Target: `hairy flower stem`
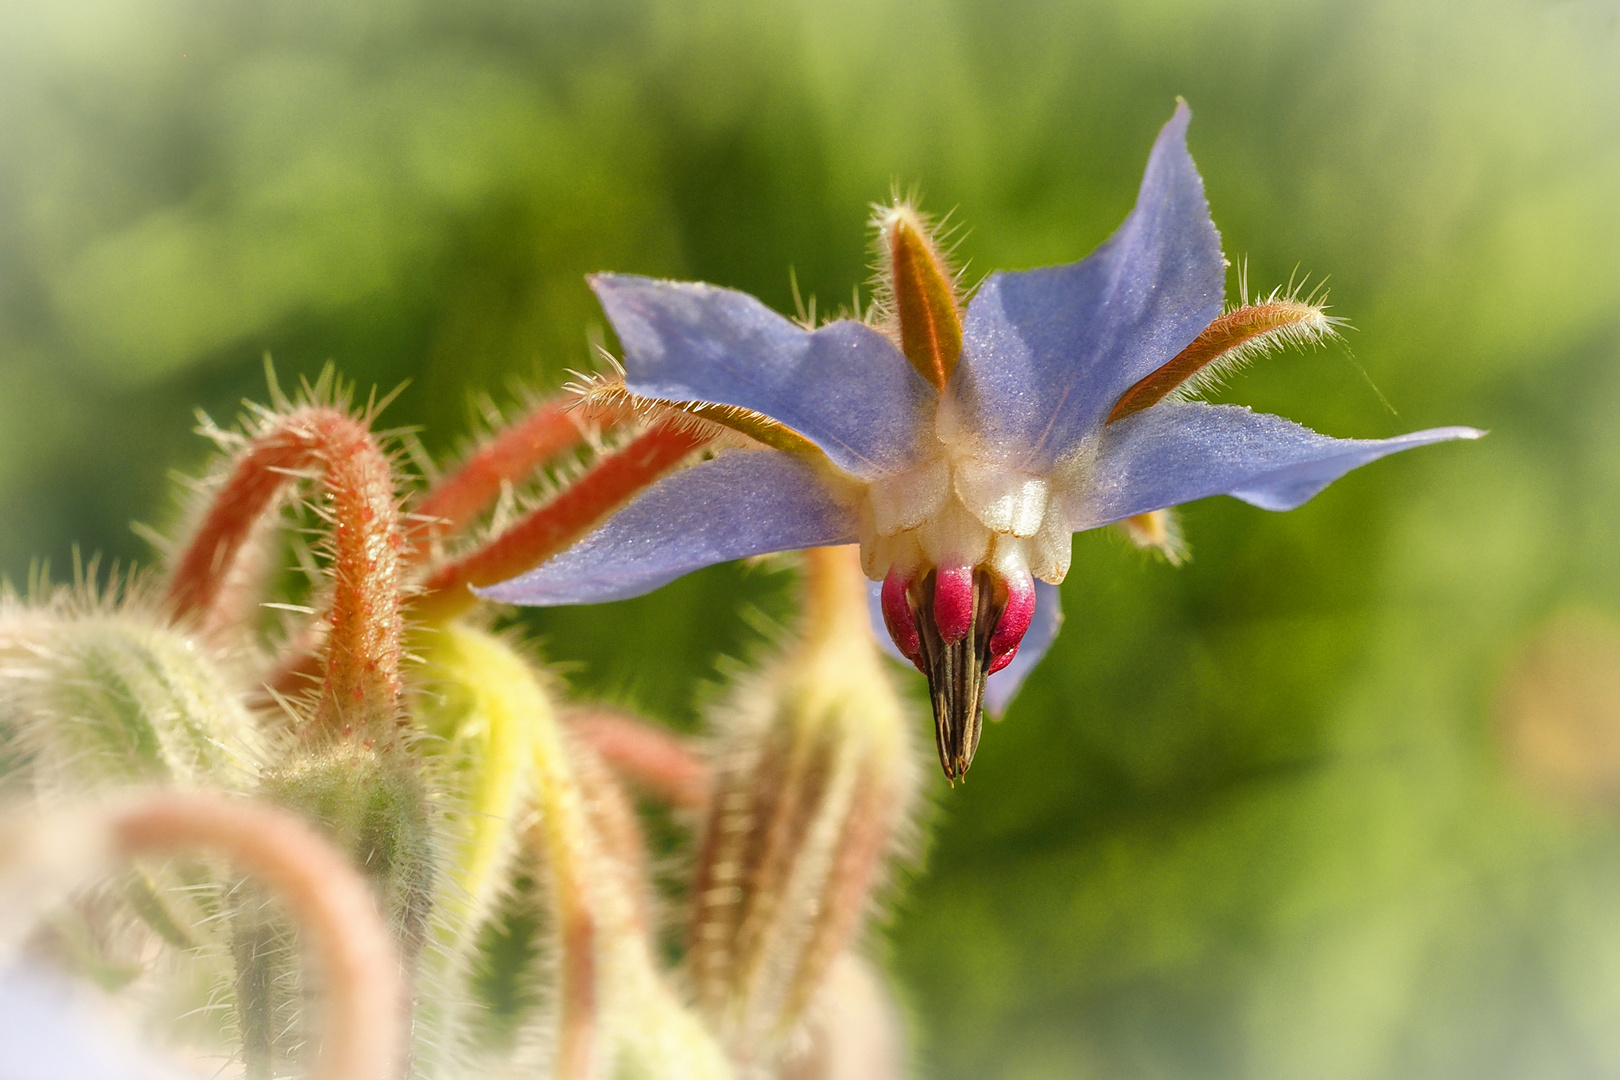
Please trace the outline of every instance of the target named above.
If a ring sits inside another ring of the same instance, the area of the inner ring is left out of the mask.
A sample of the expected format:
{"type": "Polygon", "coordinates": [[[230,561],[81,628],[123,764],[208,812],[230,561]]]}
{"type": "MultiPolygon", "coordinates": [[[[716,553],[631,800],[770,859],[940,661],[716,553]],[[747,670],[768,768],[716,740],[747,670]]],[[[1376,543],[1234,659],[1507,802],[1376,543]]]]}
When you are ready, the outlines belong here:
{"type": "Polygon", "coordinates": [[[318,1080],[391,1080],[405,1033],[403,988],[399,961],[366,882],[351,869],[344,857],[289,811],[201,794],[162,794],[116,812],[112,826],[118,847],[127,856],[172,853],[200,847],[220,852],[273,890],[306,936],[324,993],[327,1011],[320,1028],[322,1040],[312,1077],[318,1080]]]}
{"type": "MultiPolygon", "coordinates": [[[[508,716],[524,724],[526,738],[511,741],[506,753],[522,752],[536,811],[522,828],[523,841],[539,855],[547,879],[556,936],[557,1009],[555,1076],[561,1080],[584,1080],[592,1076],[599,1054],[598,1009],[599,993],[597,912],[593,903],[593,836],[586,805],[572,770],[564,741],[545,691],[528,663],[496,638],[454,622],[433,632],[426,653],[430,674],[455,687],[455,693],[468,696],[463,708],[471,715],[486,718],[508,716]]],[[[486,860],[476,839],[458,873],[473,871],[486,860]]],[[[468,886],[483,891],[488,883],[467,878],[468,886]]],[[[503,772],[508,762],[496,763],[503,772]]]]}
{"type": "Polygon", "coordinates": [[[677,809],[700,809],[707,803],[709,780],[707,765],[680,737],[667,730],[619,711],[603,707],[575,709],[566,718],[567,725],[576,740],[587,746],[605,763],[656,798],[677,809]]]}
{"type": "Polygon", "coordinates": [[[413,617],[425,622],[444,622],[478,602],[470,587],[494,584],[525,572],[573,543],[621,506],[709,441],[711,434],[671,420],[655,426],[622,449],[603,458],[572,485],[485,546],[432,572],[425,582],[425,594],[413,603],[413,617]]]}
{"type": "Polygon", "coordinates": [[[234,469],[178,561],[168,591],[168,605],[176,619],[196,619],[206,628],[223,584],[257,521],[274,506],[284,486],[303,470],[322,468],[326,498],[323,513],[331,523],[330,548],[333,585],[325,644],[324,676],[313,730],[333,734],[356,731],[380,733],[394,725],[399,691],[403,538],[388,459],[365,424],[337,409],[311,406],[272,418],[239,458],[234,469]]]}
{"type": "Polygon", "coordinates": [[[412,562],[426,557],[428,542],[457,532],[496,502],[507,485],[523,480],[543,464],[578,444],[587,434],[589,424],[609,425],[620,419],[618,411],[603,406],[584,413],[577,397],[570,395],[564,399],[552,399],[539,403],[529,414],[483,443],[455,472],[435,486],[413,510],[418,522],[412,531],[412,562]]]}

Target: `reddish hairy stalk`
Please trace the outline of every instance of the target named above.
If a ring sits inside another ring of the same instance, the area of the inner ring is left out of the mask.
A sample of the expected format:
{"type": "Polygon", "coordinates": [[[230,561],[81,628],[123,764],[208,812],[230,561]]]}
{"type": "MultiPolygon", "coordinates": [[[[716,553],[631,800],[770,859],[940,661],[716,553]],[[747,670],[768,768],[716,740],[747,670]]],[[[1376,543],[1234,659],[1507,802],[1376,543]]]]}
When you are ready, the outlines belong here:
{"type": "Polygon", "coordinates": [[[570,741],[570,758],[592,829],[600,841],[606,869],[620,877],[629,908],[629,922],[623,929],[639,934],[645,933],[652,923],[653,902],[647,873],[648,857],[644,837],[631,800],[601,757],[578,738],[570,741]]]}
{"type": "Polygon", "coordinates": [[[541,465],[579,443],[585,437],[588,419],[609,425],[622,418],[617,410],[599,406],[585,414],[573,395],[540,403],[524,418],[494,435],[476,450],[457,471],[434,487],[413,510],[420,520],[412,530],[413,562],[427,556],[426,542],[455,533],[498,500],[504,485],[525,479],[541,465]]]}
{"type": "Polygon", "coordinates": [[[1263,352],[1268,345],[1314,341],[1332,333],[1334,323],[1319,306],[1285,297],[1242,307],[1217,317],[1179,354],[1132,386],[1120,398],[1106,419],[1110,423],[1153,406],[1211,365],[1226,359],[1239,359],[1256,348],[1263,352]]]}
{"type": "Polygon", "coordinates": [[[585,745],[615,770],[670,806],[681,809],[701,809],[708,800],[709,778],[707,765],[675,734],[624,713],[604,708],[574,711],[566,717],[566,722],[576,741],[585,745]]]}
{"type": "Polygon", "coordinates": [[[176,618],[198,618],[204,626],[255,523],[273,507],[284,486],[302,471],[320,466],[327,500],[323,511],[331,522],[331,564],[333,580],[325,648],[325,675],[316,716],[317,727],[329,731],[371,729],[393,720],[400,688],[399,675],[403,539],[388,460],[365,424],[341,411],[326,407],[306,407],[273,419],[244,452],[177,564],[168,592],[169,605],[176,618]]]}
{"type": "Polygon", "coordinates": [[[111,825],[119,848],[128,856],[172,853],[201,847],[219,852],[274,890],[309,941],[309,955],[318,968],[326,1006],[319,1057],[311,1076],[323,1080],[391,1080],[405,1036],[404,991],[399,960],[366,882],[336,850],[295,815],[285,810],[203,794],[161,794],[117,812],[111,825]]]}
{"type": "Polygon", "coordinates": [[[620,450],[603,458],[568,488],[483,547],[434,571],[425,582],[425,595],[415,602],[412,615],[427,622],[447,619],[472,606],[478,600],[468,587],[494,584],[519,575],[567,547],[641,491],[711,439],[712,435],[675,420],[657,425],[620,450]]]}

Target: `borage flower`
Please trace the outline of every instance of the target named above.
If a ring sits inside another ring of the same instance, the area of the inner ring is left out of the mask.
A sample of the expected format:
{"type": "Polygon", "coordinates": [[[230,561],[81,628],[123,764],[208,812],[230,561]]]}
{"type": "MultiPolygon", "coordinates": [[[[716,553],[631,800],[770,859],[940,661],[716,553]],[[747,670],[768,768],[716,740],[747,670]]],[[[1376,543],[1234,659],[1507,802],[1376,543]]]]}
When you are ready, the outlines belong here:
{"type": "Polygon", "coordinates": [[[1072,534],[1221,493],[1269,510],[1292,510],[1354,467],[1414,446],[1481,434],[1472,428],[1438,428],[1383,440],[1335,440],[1275,416],[1187,399],[1204,378],[1275,345],[1319,340],[1334,328],[1319,304],[1282,294],[1223,313],[1226,262],[1185,137],[1190,115],[1184,103],[1158,136],[1134,209],[1117,232],[1088,258],[1070,265],[990,275],[967,305],[923,221],[904,203],[880,209],[877,221],[885,293],[880,326],[844,319],[813,328],[789,321],[746,294],[713,286],[604,273],[591,281],[624,348],[624,376],[612,392],[633,404],[680,410],[749,437],[651,487],[578,544],[536,569],[481,592],[493,599],[527,605],[590,603],[633,597],[703,566],[762,553],[859,542],[867,577],[880,583],[880,614],[898,650],[928,676],[940,759],[948,779],[962,776],[974,755],[988,687],[992,707],[1005,700],[1050,644],[1059,622],[1057,586],[1069,567],[1072,534]]]}

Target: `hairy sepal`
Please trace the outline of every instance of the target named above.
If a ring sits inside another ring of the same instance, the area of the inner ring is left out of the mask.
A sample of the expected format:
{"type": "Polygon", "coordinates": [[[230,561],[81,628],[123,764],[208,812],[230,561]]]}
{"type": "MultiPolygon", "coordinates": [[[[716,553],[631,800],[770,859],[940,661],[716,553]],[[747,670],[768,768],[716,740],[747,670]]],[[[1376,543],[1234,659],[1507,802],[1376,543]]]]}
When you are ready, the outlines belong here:
{"type": "Polygon", "coordinates": [[[932,234],[930,223],[908,202],[897,198],[891,205],[876,207],[872,222],[878,231],[879,275],[878,304],[885,317],[883,323],[913,367],[940,392],[945,389],[961,356],[963,339],[961,300],[956,278],[932,234]]]}
{"type": "Polygon", "coordinates": [[[692,890],[689,965],[700,1005],[735,1059],[757,1065],[772,1063],[822,986],[834,958],[853,940],[909,814],[916,784],[906,713],[884,672],[866,623],[864,583],[850,549],[817,549],[808,554],[807,609],[802,635],[738,687],[717,717],[715,773],[692,890]]]}
{"type": "Polygon", "coordinates": [[[1343,321],[1327,316],[1318,296],[1303,298],[1275,293],[1261,303],[1244,305],[1219,316],[1174,358],[1136,383],[1120,397],[1106,419],[1109,424],[1169,398],[1187,399],[1218,386],[1224,378],[1256,358],[1281,348],[1313,346],[1334,335],[1343,321]]]}

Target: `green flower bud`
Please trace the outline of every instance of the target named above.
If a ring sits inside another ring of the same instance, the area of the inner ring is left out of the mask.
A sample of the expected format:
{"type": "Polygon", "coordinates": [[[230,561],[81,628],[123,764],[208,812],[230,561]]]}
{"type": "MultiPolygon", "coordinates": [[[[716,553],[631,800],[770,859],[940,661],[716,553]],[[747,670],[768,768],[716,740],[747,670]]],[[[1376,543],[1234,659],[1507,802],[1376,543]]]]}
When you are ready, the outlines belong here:
{"type": "Polygon", "coordinates": [[[266,752],[252,718],[207,650],[188,637],[138,610],[57,613],[48,610],[24,616],[12,611],[0,616],[8,628],[0,634],[0,727],[11,735],[15,761],[40,792],[65,791],[75,795],[132,784],[153,784],[184,788],[213,787],[239,791],[250,789],[266,752]]]}
{"type": "MultiPolygon", "coordinates": [[[[436,843],[419,763],[400,746],[375,747],[352,741],[338,741],[305,749],[301,758],[266,773],[260,791],[265,798],[297,811],[316,825],[370,882],[408,970],[425,944],[433,895],[436,843]]],[[[250,1080],[283,1075],[306,1057],[306,994],[295,933],[288,919],[255,885],[242,885],[232,918],[232,951],[236,964],[236,1009],[244,1060],[250,1080]]]]}
{"type": "MultiPolygon", "coordinates": [[[[51,803],[140,784],[182,790],[217,789],[251,791],[268,749],[254,721],[210,650],[136,606],[119,609],[64,596],[30,610],[7,600],[0,608],[0,731],[7,735],[11,784],[51,803]]],[[[222,945],[221,903],[232,878],[217,866],[190,861],[128,868],[52,920],[52,945],[73,967],[107,985],[164,967],[152,964],[151,933],[179,950],[222,945]]],[[[158,993],[179,993],[187,985],[207,999],[227,976],[217,948],[191,953],[193,972],[165,971],[158,993]]]]}
{"type": "Polygon", "coordinates": [[[800,638],[739,688],[720,714],[713,789],[694,882],[689,961],[701,1006],[735,1060],[769,1064],[820,989],[830,966],[855,934],[914,798],[916,772],[905,710],[890,682],[869,631],[864,580],[850,550],[818,549],[807,554],[806,622],[800,638]]]}

